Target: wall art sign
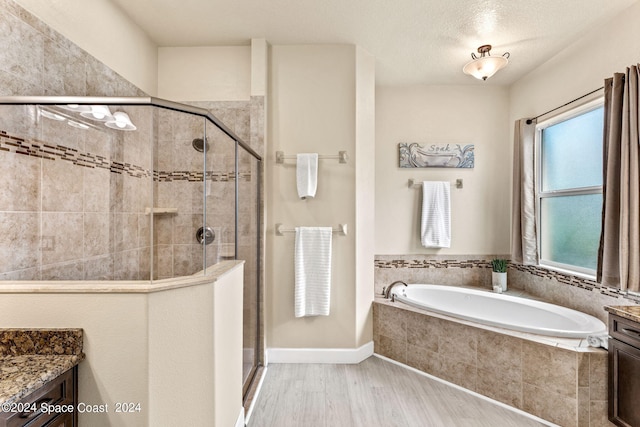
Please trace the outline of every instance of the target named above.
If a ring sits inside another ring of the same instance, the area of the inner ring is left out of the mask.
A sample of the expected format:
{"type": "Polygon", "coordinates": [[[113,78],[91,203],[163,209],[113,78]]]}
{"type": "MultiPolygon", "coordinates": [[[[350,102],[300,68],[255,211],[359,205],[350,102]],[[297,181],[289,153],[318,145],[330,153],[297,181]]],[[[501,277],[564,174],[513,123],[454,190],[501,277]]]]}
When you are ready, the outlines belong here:
{"type": "Polygon", "coordinates": [[[417,143],[399,143],[399,167],[404,168],[422,168],[433,167],[456,168],[474,168],[474,144],[465,145],[457,144],[431,144],[421,145],[417,143]]]}

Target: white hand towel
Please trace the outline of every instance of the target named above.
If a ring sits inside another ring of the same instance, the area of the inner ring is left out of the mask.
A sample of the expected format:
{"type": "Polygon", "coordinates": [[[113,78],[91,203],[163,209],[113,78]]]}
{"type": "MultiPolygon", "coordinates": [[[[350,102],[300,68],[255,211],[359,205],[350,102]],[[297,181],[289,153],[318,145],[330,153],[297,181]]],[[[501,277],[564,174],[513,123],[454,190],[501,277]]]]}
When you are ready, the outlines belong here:
{"type": "Polygon", "coordinates": [[[295,317],[329,315],[330,305],[331,270],[331,253],[332,227],[296,227],[295,250],[295,317]]]}
{"type": "Polygon", "coordinates": [[[424,247],[429,248],[449,248],[451,239],[450,218],[450,186],[449,182],[431,182],[425,181],[423,184],[423,196],[421,222],[421,242],[424,247]]]}
{"type": "Polygon", "coordinates": [[[297,165],[296,169],[297,185],[298,194],[301,199],[305,199],[308,197],[315,197],[317,186],[318,154],[316,153],[299,153],[297,156],[297,165]]]}

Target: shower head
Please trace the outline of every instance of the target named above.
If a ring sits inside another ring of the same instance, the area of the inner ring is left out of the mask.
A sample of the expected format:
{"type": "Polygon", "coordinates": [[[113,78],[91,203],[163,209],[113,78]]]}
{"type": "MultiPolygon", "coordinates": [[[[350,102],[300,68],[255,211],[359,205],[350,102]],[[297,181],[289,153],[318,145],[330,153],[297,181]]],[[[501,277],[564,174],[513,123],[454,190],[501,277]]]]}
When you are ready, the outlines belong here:
{"type": "Polygon", "coordinates": [[[207,138],[195,138],[197,139],[193,139],[192,144],[193,147],[196,151],[201,152],[205,152],[209,150],[209,144],[207,140],[207,138]]]}

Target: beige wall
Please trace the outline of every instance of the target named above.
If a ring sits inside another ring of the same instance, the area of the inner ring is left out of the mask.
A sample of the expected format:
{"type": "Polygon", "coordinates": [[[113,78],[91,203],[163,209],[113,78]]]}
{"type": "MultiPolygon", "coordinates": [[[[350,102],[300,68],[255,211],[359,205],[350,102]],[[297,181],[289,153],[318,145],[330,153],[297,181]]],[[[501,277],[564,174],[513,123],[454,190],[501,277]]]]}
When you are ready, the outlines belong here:
{"type": "Polygon", "coordinates": [[[252,54],[250,46],[224,47],[159,47],[158,52],[158,97],[176,101],[226,101],[249,100],[251,93],[251,64],[252,54]]]}
{"type": "Polygon", "coordinates": [[[149,426],[209,426],[224,427],[233,426],[242,410],[242,319],[243,265],[239,264],[219,276],[213,284],[189,287],[150,294],[148,303],[149,323],[148,341],[149,351],[149,426]]]}
{"type": "Polygon", "coordinates": [[[139,402],[144,410],[138,413],[128,414],[117,413],[113,410],[103,414],[79,414],[79,425],[104,426],[146,426],[149,420],[148,377],[148,337],[147,332],[148,318],[145,306],[147,296],[142,294],[106,294],[102,295],[88,294],[2,294],[0,300],[0,323],[3,328],[82,328],[84,332],[84,352],[88,357],[79,366],[79,402],[95,404],[108,404],[112,410],[115,402],[139,402]]]}
{"type": "Polygon", "coordinates": [[[545,63],[514,84],[510,89],[510,129],[513,129],[513,123],[516,119],[538,115],[603,86],[604,79],[612,76],[614,72],[624,72],[626,67],[640,62],[639,48],[640,32],[640,3],[637,3],[603,26],[595,28],[545,63]]]}
{"type": "Polygon", "coordinates": [[[66,0],[51,1],[45,0],[16,0],[16,2],[41,19],[54,29],[121,75],[150,95],[156,96],[157,88],[157,46],[147,35],[111,2],[107,0],[80,1],[66,0]]]}
{"type": "Polygon", "coordinates": [[[510,169],[511,159],[507,121],[508,113],[508,90],[503,87],[475,85],[463,86],[425,86],[378,87],[376,91],[376,131],[375,212],[376,254],[484,254],[509,253],[509,219],[510,169]],[[419,189],[408,189],[407,184],[409,177],[419,181],[447,181],[464,180],[464,189],[451,188],[451,247],[447,249],[426,249],[420,245],[420,212],[421,194],[419,189]],[[422,144],[475,144],[475,169],[426,168],[422,169],[399,169],[398,164],[398,146],[399,142],[416,142],[422,144]]]}
{"type": "Polygon", "coordinates": [[[356,123],[355,158],[357,162],[355,186],[355,213],[357,225],[354,230],[355,235],[356,255],[355,271],[356,277],[356,346],[359,347],[372,340],[372,324],[371,301],[373,297],[375,242],[375,178],[375,152],[372,148],[375,143],[375,58],[363,49],[356,46],[356,123]]]}
{"type": "Polygon", "coordinates": [[[270,60],[268,137],[271,146],[267,151],[266,186],[269,208],[266,248],[266,306],[268,347],[287,348],[354,348],[364,340],[370,340],[370,330],[358,330],[369,323],[361,305],[368,304],[366,289],[360,291],[359,286],[370,287],[372,282],[366,276],[366,268],[371,268],[371,257],[361,272],[357,266],[356,239],[365,243],[358,220],[364,215],[356,212],[356,185],[363,185],[356,177],[370,175],[372,154],[358,151],[366,144],[372,144],[372,129],[358,126],[358,119],[371,121],[371,112],[360,104],[373,101],[371,78],[361,81],[366,88],[360,92],[357,86],[359,66],[364,67],[362,73],[373,73],[373,60],[350,45],[298,45],[294,46],[272,46],[270,60]],[[349,233],[346,237],[334,234],[332,252],[331,315],[306,318],[294,318],[294,235],[274,236],[274,223],[282,223],[285,227],[306,226],[337,226],[340,222],[348,225],[349,233]],[[321,154],[335,154],[345,149],[350,157],[348,164],[341,164],[336,160],[321,160],[318,173],[319,178],[317,196],[311,199],[299,200],[296,189],[295,162],[287,161],[283,164],[274,164],[274,154],[277,149],[291,155],[300,152],[317,152],[321,154]]]}

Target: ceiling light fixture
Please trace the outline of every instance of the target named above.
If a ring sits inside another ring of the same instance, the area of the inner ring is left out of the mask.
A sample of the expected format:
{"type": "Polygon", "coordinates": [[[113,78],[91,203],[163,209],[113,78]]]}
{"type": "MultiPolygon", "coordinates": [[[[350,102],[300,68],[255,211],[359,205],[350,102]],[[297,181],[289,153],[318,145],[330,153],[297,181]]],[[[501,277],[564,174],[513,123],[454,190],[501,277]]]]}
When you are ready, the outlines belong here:
{"type": "Polygon", "coordinates": [[[120,111],[116,111],[118,112],[113,113],[112,119],[107,121],[105,125],[110,128],[115,129],[128,131],[137,130],[136,126],[132,122],[130,118],[127,113],[120,111]]]}
{"type": "Polygon", "coordinates": [[[467,63],[463,68],[463,72],[476,78],[484,81],[495,74],[499,70],[507,65],[510,54],[507,52],[500,56],[490,56],[491,45],[482,45],[477,50],[481,56],[479,57],[474,53],[470,54],[473,60],[467,63]]]}

